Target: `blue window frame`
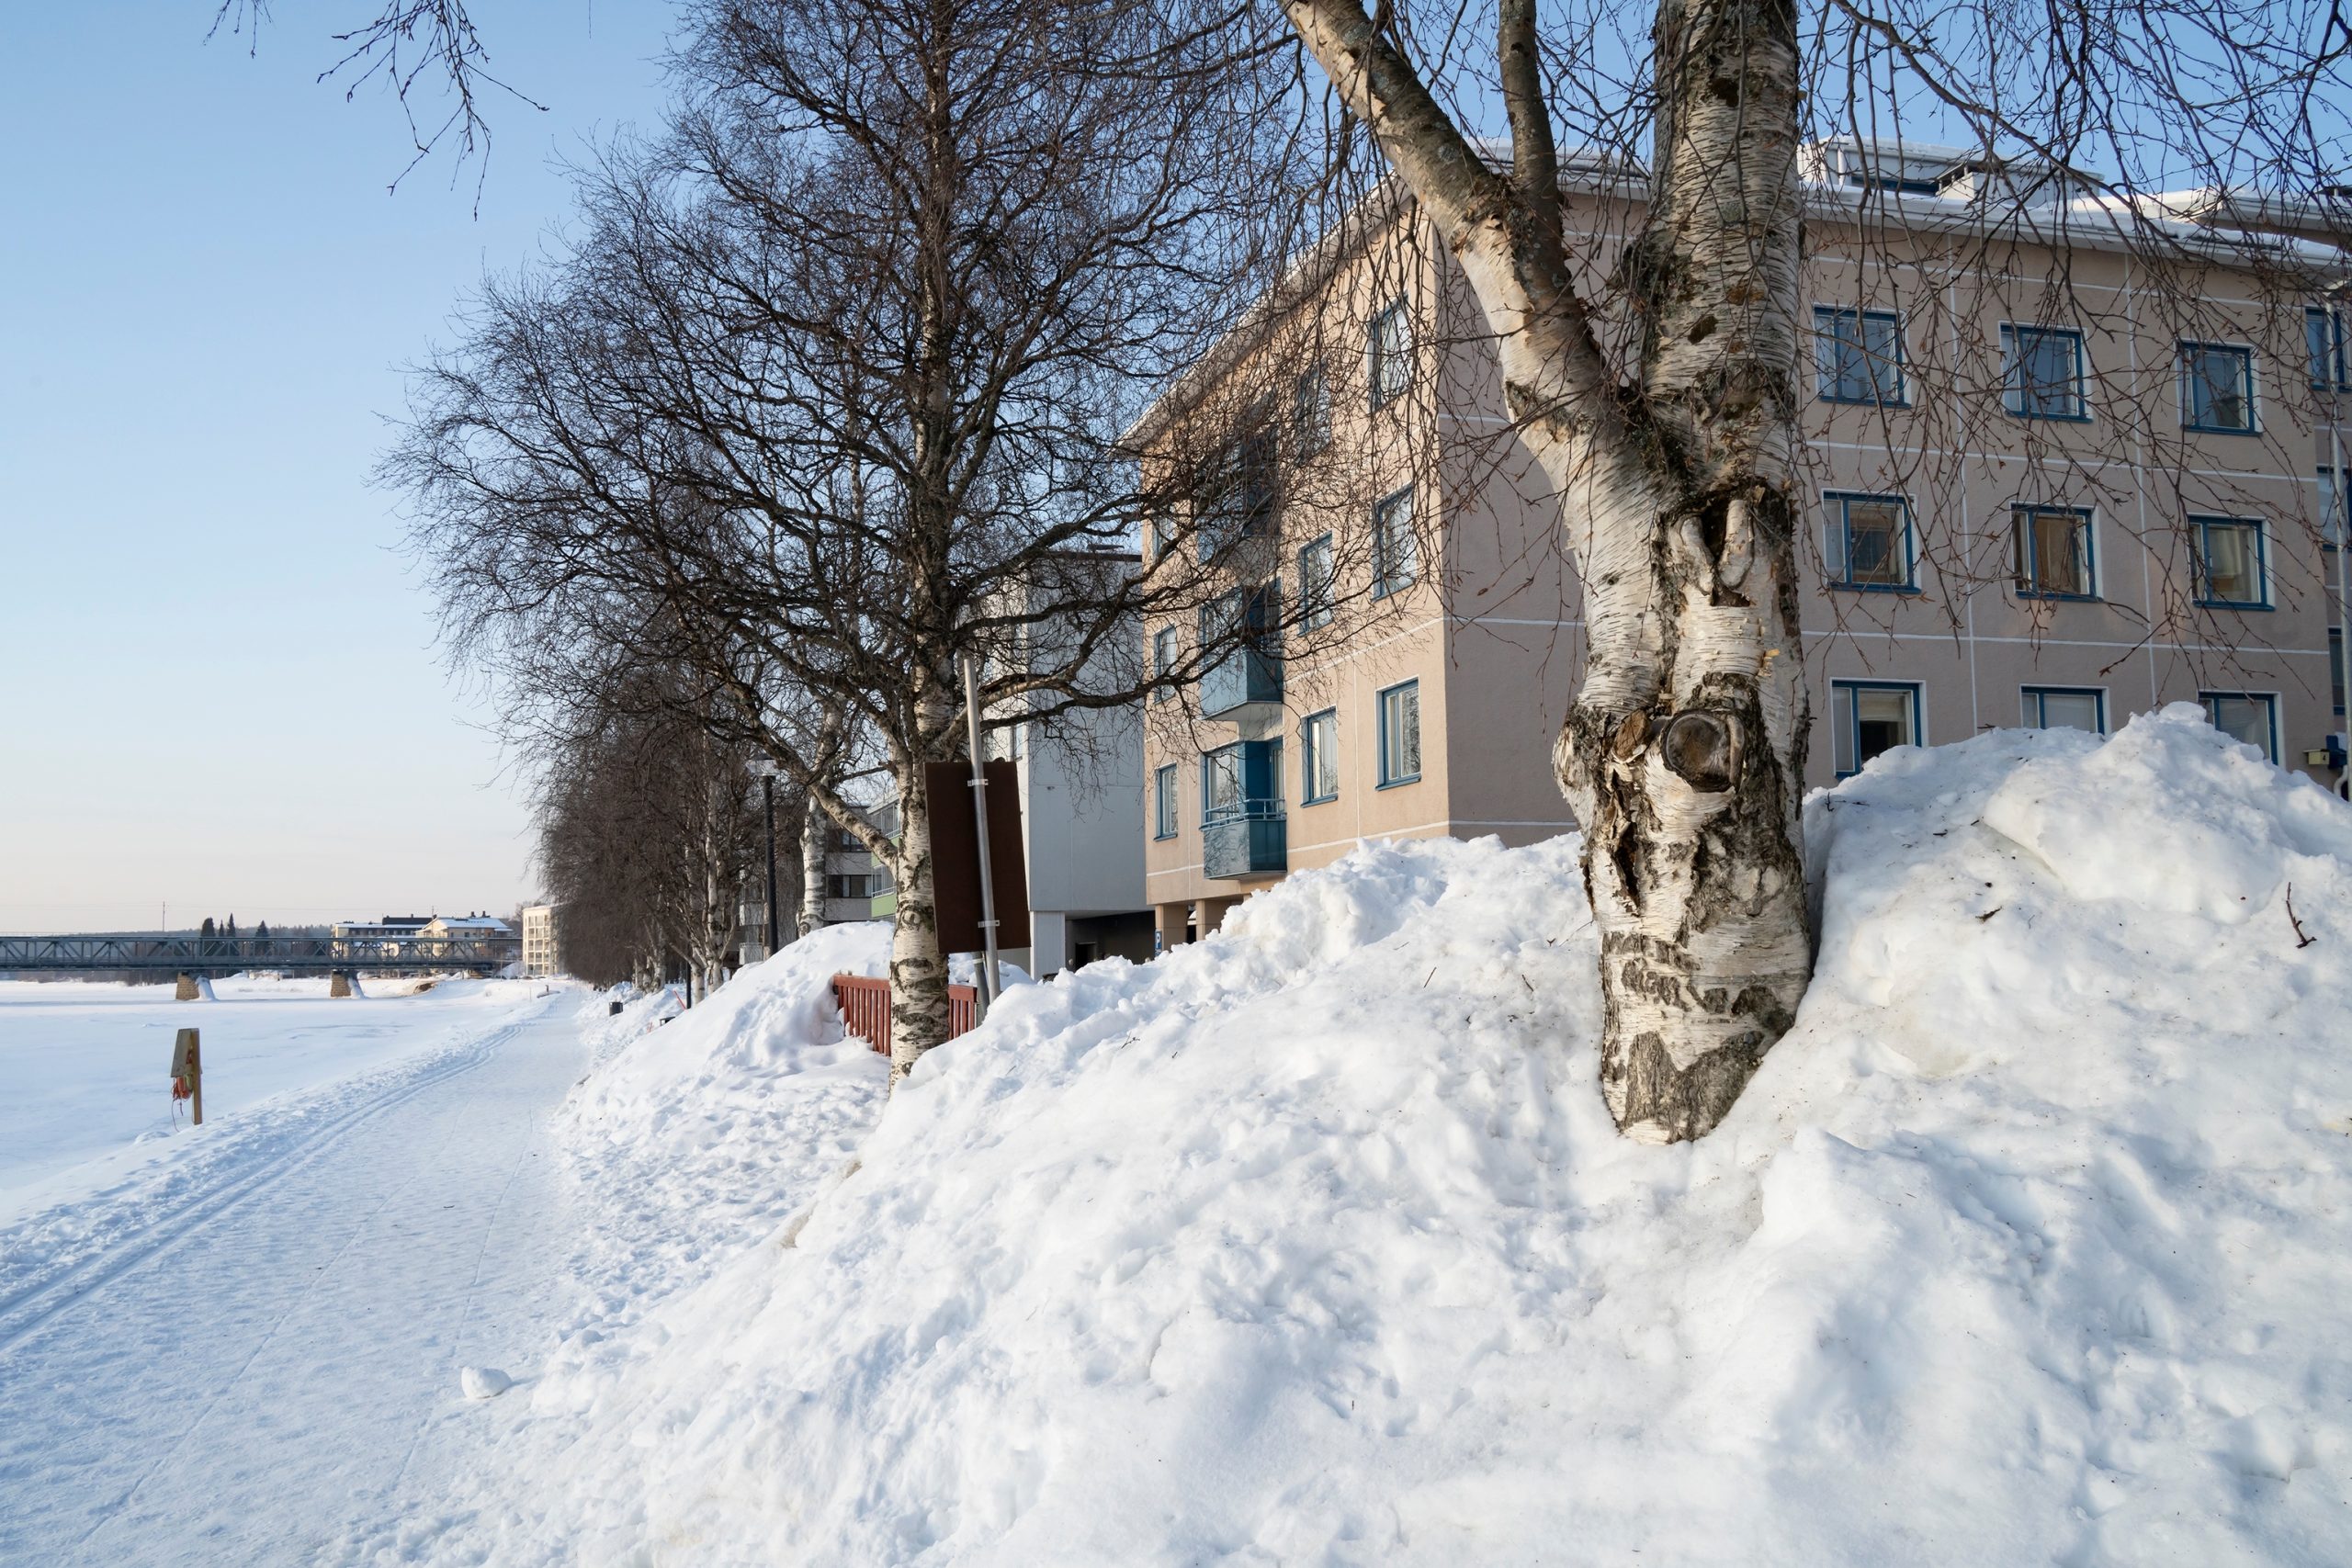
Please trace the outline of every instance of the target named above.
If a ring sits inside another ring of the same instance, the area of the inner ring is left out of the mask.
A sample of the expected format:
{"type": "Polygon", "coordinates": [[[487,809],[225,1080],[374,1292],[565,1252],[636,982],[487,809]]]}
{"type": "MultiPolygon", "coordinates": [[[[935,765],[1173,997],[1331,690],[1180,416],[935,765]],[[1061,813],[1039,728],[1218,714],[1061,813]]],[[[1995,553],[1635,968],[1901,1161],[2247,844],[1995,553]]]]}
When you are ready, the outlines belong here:
{"type": "Polygon", "coordinates": [[[1173,839],[1178,833],[1178,766],[1172,763],[1159,766],[1154,773],[1154,839],[1159,840],[1173,839]]]}
{"type": "Polygon", "coordinates": [[[1831,588],[1916,593],[1916,553],[1908,505],[1905,497],[1830,491],[1826,493],[1825,565],[1831,588]]]}
{"type": "Polygon", "coordinates": [[[1152,648],[1153,655],[1153,673],[1159,680],[1153,690],[1152,700],[1156,703],[1165,702],[1173,695],[1173,685],[1164,678],[1176,663],[1178,633],[1174,627],[1163,627],[1154,634],[1152,648]]]}
{"type": "Polygon", "coordinates": [[[1329,624],[1334,616],[1335,580],[1332,535],[1327,533],[1309,542],[1298,553],[1301,631],[1313,631],[1329,624]]]}
{"type": "Polygon", "coordinates": [[[2315,389],[2344,390],[2352,389],[2352,363],[2347,363],[2346,319],[2342,310],[2314,307],[2305,310],[2309,385],[2315,389]]]}
{"type": "Polygon", "coordinates": [[[2258,520],[2192,515],[2188,520],[2193,547],[2196,603],[2202,606],[2244,609],[2270,609],[2264,524],[2258,520]]]}
{"type": "Polygon", "coordinates": [[[1817,393],[1822,401],[1899,407],[1906,405],[1900,319],[1894,312],[1818,306],[1814,310],[1817,393]]]}
{"type": "Polygon", "coordinates": [[[2207,710],[2210,722],[2221,731],[2260,750],[2274,765],[2278,760],[2277,697],[2270,694],[2208,691],[2199,693],[2199,700],[2207,710]]]}
{"type": "Polygon", "coordinates": [[[1339,792],[1339,773],[1336,737],[1336,709],[1326,709],[1305,717],[1301,724],[1302,762],[1302,805],[1315,805],[1337,799],[1339,792]]]}
{"type": "Polygon", "coordinates": [[[1833,762],[1838,778],[1851,777],[1875,757],[1896,747],[1923,744],[1920,716],[1920,687],[1915,682],[1860,681],[1831,682],[1833,762]]]}
{"type": "Polygon", "coordinates": [[[2023,728],[2071,728],[2099,735],[2107,734],[2106,694],[2103,689],[2041,686],[2021,687],[2023,728]]]}
{"type": "Polygon", "coordinates": [[[2257,434],[2252,350],[2244,346],[2189,342],[2180,344],[2181,414],[2184,429],[2200,433],[2257,434]]]}
{"type": "Polygon", "coordinates": [[[1301,372],[1293,386],[1292,429],[1295,458],[1303,460],[1317,454],[1329,444],[1330,430],[1330,407],[1328,379],[1320,364],[1301,372]]]}
{"type": "Polygon", "coordinates": [[[2018,597],[2050,600],[2088,600],[2097,598],[2095,547],[2092,513],[2082,509],[2020,505],[2013,507],[2013,575],[2018,597]]]}
{"type": "Polygon", "coordinates": [[[1421,774],[1420,735],[1417,681],[1408,681],[1377,693],[1379,755],[1378,787],[1386,788],[1418,782],[1421,774]]]}
{"type": "Polygon", "coordinates": [[[1375,504],[1373,517],[1374,598],[1385,597],[1413,584],[1418,572],[1418,537],[1414,520],[1413,491],[1408,486],[1375,504]]]}
{"type": "Polygon", "coordinates": [[[1405,301],[1399,298],[1374,316],[1369,326],[1367,337],[1370,407],[1375,412],[1398,399],[1409,388],[1412,367],[1410,321],[1405,301]]]}
{"type": "Polygon", "coordinates": [[[2003,323],[2001,328],[2005,379],[2005,408],[2020,418],[2087,423],[2089,415],[2084,387],[2085,354],[2082,333],[2072,330],[2003,323]]]}

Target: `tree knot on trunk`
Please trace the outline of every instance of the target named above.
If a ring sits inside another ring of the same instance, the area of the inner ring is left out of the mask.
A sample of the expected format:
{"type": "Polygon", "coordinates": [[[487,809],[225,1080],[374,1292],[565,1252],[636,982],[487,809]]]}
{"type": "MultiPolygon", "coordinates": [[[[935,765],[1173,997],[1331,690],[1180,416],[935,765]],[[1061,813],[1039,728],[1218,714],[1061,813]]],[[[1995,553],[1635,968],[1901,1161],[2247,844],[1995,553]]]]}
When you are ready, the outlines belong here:
{"type": "Polygon", "coordinates": [[[1666,727],[1659,743],[1660,757],[1668,769],[1696,791],[1713,795],[1729,790],[1737,778],[1740,760],[1739,728],[1734,715],[1705,710],[1691,710],[1677,715],[1666,727]]]}

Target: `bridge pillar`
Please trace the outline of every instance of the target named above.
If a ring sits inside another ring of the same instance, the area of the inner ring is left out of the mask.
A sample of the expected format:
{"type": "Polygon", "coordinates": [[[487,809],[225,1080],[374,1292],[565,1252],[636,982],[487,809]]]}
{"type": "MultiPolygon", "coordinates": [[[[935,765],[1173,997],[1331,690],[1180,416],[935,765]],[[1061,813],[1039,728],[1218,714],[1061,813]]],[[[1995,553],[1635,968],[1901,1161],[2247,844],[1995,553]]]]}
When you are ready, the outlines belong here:
{"type": "Polygon", "coordinates": [[[175,1001],[192,1001],[200,999],[200,994],[197,980],[191,975],[182,972],[177,976],[175,997],[175,1001]]]}
{"type": "Polygon", "coordinates": [[[342,971],[335,971],[331,974],[330,998],[345,998],[353,996],[351,978],[348,973],[342,971]]]}

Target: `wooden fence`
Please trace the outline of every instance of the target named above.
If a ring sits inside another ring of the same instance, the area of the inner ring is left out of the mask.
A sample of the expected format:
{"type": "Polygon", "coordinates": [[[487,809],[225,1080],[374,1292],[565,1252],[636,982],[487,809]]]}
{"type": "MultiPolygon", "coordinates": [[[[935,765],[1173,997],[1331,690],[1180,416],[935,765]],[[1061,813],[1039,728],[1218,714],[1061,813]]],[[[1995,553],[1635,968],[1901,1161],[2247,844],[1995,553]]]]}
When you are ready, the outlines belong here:
{"type": "MultiPolygon", "coordinates": [[[[866,1041],[875,1051],[888,1056],[890,1051],[891,1019],[889,987],[886,979],[843,974],[833,976],[832,988],[847,1032],[866,1041]]],[[[949,1035],[954,1038],[974,1027],[977,996],[974,987],[952,985],[949,988],[949,1035]]]]}

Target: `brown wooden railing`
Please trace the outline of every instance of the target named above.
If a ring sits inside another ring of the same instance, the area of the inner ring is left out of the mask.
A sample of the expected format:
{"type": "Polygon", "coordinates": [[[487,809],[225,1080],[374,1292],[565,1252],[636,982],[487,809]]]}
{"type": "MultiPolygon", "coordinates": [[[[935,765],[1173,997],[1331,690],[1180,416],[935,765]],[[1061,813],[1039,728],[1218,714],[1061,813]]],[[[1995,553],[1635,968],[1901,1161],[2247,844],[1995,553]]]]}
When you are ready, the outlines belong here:
{"type": "MultiPolygon", "coordinates": [[[[891,1020],[889,987],[887,979],[842,974],[834,976],[831,985],[847,1032],[866,1041],[874,1051],[888,1056],[890,1051],[891,1020]]],[[[949,1034],[951,1038],[967,1032],[974,1026],[977,998],[974,987],[949,986],[949,1034]]]]}

